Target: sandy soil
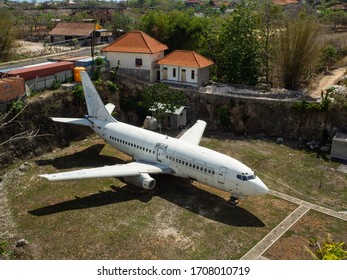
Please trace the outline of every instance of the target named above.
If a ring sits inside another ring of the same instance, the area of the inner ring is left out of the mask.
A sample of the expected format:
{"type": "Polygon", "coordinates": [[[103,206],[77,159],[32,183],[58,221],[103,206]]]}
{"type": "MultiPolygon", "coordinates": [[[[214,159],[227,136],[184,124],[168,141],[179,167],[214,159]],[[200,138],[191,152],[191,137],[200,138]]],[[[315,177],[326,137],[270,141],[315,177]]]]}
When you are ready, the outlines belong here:
{"type": "Polygon", "coordinates": [[[321,92],[326,90],[327,89],[331,86],[335,84],[345,73],[347,69],[346,67],[340,67],[342,68],[338,68],[332,71],[328,74],[323,76],[320,80],[318,85],[315,90],[314,90],[310,92],[310,96],[317,98],[321,97],[321,92]]]}
{"type": "Polygon", "coordinates": [[[43,45],[43,43],[37,42],[30,42],[22,40],[18,40],[17,43],[18,46],[17,51],[18,53],[35,52],[39,52],[44,50],[45,49],[43,45]]]}

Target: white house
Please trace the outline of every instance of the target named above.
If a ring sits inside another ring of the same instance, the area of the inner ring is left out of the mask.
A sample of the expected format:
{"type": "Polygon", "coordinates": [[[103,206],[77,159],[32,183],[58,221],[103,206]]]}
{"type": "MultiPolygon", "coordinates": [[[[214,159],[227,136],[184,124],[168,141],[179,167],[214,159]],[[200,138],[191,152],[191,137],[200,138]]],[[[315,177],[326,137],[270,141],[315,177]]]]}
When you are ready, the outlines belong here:
{"type": "Polygon", "coordinates": [[[159,42],[142,31],[130,31],[116,40],[105,48],[101,49],[102,54],[109,60],[111,68],[119,66],[119,73],[123,73],[145,81],[152,82],[159,80],[160,76],[159,67],[156,63],[158,60],[164,57],[164,51],[168,49],[166,45],[159,42]]]}
{"type": "Polygon", "coordinates": [[[190,85],[194,87],[200,87],[203,83],[207,83],[209,80],[209,69],[214,63],[212,60],[208,59],[201,55],[193,51],[181,50],[175,50],[169,54],[158,61],[158,63],[160,66],[160,81],[165,82],[176,83],[181,84],[190,85]]]}

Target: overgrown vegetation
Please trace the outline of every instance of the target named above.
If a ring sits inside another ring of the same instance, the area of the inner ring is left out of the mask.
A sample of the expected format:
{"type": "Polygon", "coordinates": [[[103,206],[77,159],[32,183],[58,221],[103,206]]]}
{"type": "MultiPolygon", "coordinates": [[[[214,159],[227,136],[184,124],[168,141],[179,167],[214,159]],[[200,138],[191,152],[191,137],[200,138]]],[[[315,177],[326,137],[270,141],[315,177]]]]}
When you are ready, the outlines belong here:
{"type": "Polygon", "coordinates": [[[328,235],[324,241],[322,242],[315,238],[314,237],[309,240],[310,242],[310,248],[308,248],[308,251],[314,260],[346,260],[347,258],[347,252],[345,249],[345,242],[341,242],[335,241],[332,239],[331,235],[328,235]]]}
{"type": "Polygon", "coordinates": [[[305,112],[310,110],[321,111],[328,111],[330,107],[331,102],[329,99],[329,94],[330,93],[326,92],[325,96],[323,92],[321,92],[321,100],[320,102],[312,101],[310,102],[305,100],[299,101],[293,103],[293,107],[299,110],[300,111],[305,112]]]}
{"type": "Polygon", "coordinates": [[[157,83],[146,88],[142,94],[142,100],[137,104],[141,107],[145,109],[149,112],[156,118],[157,118],[160,123],[164,116],[169,113],[173,113],[174,111],[182,106],[186,105],[187,99],[183,91],[172,90],[169,86],[163,83],[157,83]]]}
{"type": "Polygon", "coordinates": [[[302,15],[297,18],[291,19],[287,18],[282,29],[278,34],[278,38],[277,59],[276,57],[279,75],[279,79],[283,86],[288,89],[299,89],[307,78],[314,72],[314,66],[318,58],[319,50],[318,40],[321,29],[316,19],[306,15],[302,15]]]}

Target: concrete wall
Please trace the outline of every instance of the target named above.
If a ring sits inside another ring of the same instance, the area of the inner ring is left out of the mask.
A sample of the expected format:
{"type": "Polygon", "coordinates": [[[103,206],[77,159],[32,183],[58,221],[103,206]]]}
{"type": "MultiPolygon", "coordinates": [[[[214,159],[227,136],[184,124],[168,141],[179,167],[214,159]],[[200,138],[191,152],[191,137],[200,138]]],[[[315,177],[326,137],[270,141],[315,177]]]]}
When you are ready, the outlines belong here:
{"type": "Polygon", "coordinates": [[[169,65],[160,65],[160,79],[163,81],[180,83],[185,84],[189,84],[193,86],[200,87],[204,83],[208,82],[209,80],[209,67],[204,68],[202,69],[186,67],[182,67],[169,65]]]}
{"type": "Polygon", "coordinates": [[[129,69],[134,70],[149,71],[149,77],[148,81],[152,82],[156,80],[156,71],[154,71],[155,66],[155,62],[162,58],[164,56],[164,52],[161,52],[153,54],[131,53],[106,52],[101,53],[110,61],[110,67],[112,68],[118,66],[118,61],[120,62],[119,69],[125,70],[129,73],[136,73],[136,71],[128,71],[129,69]],[[136,59],[142,59],[142,66],[136,66],[136,59]]]}
{"type": "Polygon", "coordinates": [[[339,133],[339,134],[335,136],[332,143],[331,158],[336,161],[340,162],[347,163],[347,134],[345,134],[339,133]]]}
{"type": "Polygon", "coordinates": [[[25,82],[31,89],[32,90],[41,91],[46,89],[50,89],[56,81],[63,83],[65,82],[71,78],[73,78],[73,72],[71,71],[64,71],[54,74],[56,75],[52,75],[38,78],[38,79],[29,80],[25,82]]]}

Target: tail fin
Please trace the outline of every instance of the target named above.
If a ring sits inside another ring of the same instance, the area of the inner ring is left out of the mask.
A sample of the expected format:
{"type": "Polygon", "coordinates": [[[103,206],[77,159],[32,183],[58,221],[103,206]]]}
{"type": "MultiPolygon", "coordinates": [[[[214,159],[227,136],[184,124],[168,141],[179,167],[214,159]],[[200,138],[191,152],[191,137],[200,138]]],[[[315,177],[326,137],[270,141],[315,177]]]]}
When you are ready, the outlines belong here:
{"type": "Polygon", "coordinates": [[[116,120],[111,116],[109,112],[105,107],[105,106],[100,97],[88,75],[86,71],[81,71],[81,73],[83,88],[85,95],[86,104],[87,104],[88,115],[96,119],[115,122],[116,120]]]}

